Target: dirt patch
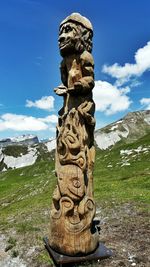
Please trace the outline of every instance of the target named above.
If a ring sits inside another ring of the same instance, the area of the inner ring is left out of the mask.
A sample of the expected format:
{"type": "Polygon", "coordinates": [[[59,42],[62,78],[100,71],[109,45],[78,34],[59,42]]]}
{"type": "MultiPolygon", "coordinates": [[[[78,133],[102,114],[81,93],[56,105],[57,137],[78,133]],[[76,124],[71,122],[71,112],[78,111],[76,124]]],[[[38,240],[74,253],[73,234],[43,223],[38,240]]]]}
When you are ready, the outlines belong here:
{"type": "Polygon", "coordinates": [[[149,253],[150,241],[150,236],[149,217],[147,211],[140,211],[135,207],[130,204],[125,204],[125,205],[113,209],[109,211],[108,215],[103,222],[101,226],[101,231],[100,240],[108,247],[112,249],[114,255],[111,259],[104,260],[99,263],[93,265],[93,266],[114,267],[127,267],[131,266],[144,267],[149,267],[150,257],[149,253]]]}
{"type": "MultiPolygon", "coordinates": [[[[144,210],[130,203],[119,206],[114,206],[110,208],[106,207],[101,208],[97,208],[97,218],[101,220],[100,227],[101,225],[100,241],[104,243],[106,247],[112,249],[114,256],[108,259],[100,261],[73,265],[74,266],[85,266],[89,267],[91,266],[96,267],[100,266],[107,267],[149,267],[150,257],[149,253],[150,241],[149,215],[146,209],[144,210]]],[[[0,252],[3,256],[3,263],[5,256],[12,264],[10,265],[6,263],[5,266],[18,267],[17,262],[19,260],[22,266],[31,267],[50,267],[55,266],[53,263],[44,247],[42,238],[47,234],[48,228],[47,221],[48,211],[43,210],[43,214],[39,214],[43,217],[43,223],[39,225],[37,221],[36,223],[37,228],[34,232],[28,231],[24,233],[19,233],[11,229],[5,232],[1,240],[3,244],[3,251],[0,252]],[[6,252],[5,250],[8,245],[8,241],[11,235],[17,240],[13,248],[6,252]],[[18,251],[17,260],[12,260],[11,258],[14,251],[18,251]]],[[[4,267],[3,266],[0,262],[0,267],[4,267]]]]}

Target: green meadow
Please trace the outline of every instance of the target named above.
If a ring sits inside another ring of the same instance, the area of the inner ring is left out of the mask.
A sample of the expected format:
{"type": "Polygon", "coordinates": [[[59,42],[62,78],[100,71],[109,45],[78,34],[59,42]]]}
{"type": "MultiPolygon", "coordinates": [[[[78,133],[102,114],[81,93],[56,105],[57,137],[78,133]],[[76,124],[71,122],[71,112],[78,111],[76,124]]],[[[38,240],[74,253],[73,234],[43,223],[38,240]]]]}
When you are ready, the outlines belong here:
{"type": "MultiPolygon", "coordinates": [[[[38,252],[35,256],[34,260],[39,263],[39,267],[43,262],[50,263],[49,257],[43,246],[43,236],[48,234],[49,213],[53,190],[54,190],[56,183],[54,161],[53,157],[50,157],[41,157],[34,165],[14,170],[10,170],[0,173],[0,231],[8,237],[8,248],[13,256],[18,254],[23,258],[28,248],[35,246],[38,248],[38,252]]],[[[108,149],[104,151],[97,149],[94,176],[94,192],[97,208],[101,207],[107,210],[111,209],[115,206],[119,206],[129,202],[132,205],[136,205],[137,209],[147,211],[150,200],[149,194],[150,186],[150,146],[149,135],[147,135],[131,144],[126,144],[122,142],[115,145],[113,149],[108,149]],[[128,151],[121,154],[120,151],[128,151]]]]}

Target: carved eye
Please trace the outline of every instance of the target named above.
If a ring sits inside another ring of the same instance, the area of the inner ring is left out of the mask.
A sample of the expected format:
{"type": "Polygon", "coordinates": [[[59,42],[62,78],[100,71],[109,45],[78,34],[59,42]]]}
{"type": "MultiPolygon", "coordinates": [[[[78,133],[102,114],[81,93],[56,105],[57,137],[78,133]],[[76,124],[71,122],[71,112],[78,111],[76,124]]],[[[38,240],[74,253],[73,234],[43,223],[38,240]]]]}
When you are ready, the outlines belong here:
{"type": "Polygon", "coordinates": [[[73,181],[73,185],[75,188],[79,188],[81,185],[80,181],[78,179],[74,179],[73,181]]]}
{"type": "Polygon", "coordinates": [[[86,35],[87,34],[87,30],[86,29],[83,31],[83,35],[86,35]]]}
{"type": "Polygon", "coordinates": [[[67,27],[66,25],[65,32],[67,33],[71,31],[73,29],[68,25],[67,27]]]}

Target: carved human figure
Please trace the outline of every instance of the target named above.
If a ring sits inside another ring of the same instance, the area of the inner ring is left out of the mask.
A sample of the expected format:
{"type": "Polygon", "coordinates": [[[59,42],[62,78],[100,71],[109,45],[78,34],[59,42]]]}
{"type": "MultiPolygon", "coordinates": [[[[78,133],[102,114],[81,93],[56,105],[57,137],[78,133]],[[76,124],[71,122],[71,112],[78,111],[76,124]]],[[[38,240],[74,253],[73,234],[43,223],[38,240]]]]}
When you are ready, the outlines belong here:
{"type": "Polygon", "coordinates": [[[58,180],[57,186],[53,195],[53,202],[51,212],[50,222],[49,242],[50,246],[57,251],[69,255],[86,254],[93,251],[97,248],[99,240],[98,232],[94,226],[93,219],[95,215],[95,205],[93,197],[93,171],[95,156],[94,139],[93,135],[94,133],[95,121],[94,117],[95,105],[92,98],[92,90],[94,86],[94,62],[91,54],[92,48],[92,41],[93,31],[92,26],[89,20],[77,13],[73,13],[60,23],[59,40],[59,45],[60,53],[63,58],[60,68],[62,84],[54,89],[57,95],[62,96],[64,100],[63,107],[59,112],[59,116],[57,128],[57,141],[55,169],[58,180]]]}

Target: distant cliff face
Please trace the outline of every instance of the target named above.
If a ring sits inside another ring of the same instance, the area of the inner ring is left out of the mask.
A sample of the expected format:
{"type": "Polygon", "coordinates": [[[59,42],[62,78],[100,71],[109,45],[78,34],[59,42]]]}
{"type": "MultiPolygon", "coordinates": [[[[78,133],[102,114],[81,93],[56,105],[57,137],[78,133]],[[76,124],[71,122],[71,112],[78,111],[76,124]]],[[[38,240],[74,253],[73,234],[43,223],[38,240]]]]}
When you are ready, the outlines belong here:
{"type": "Polygon", "coordinates": [[[100,149],[104,150],[111,147],[120,141],[124,141],[125,143],[129,143],[133,142],[137,140],[148,133],[150,133],[150,110],[146,110],[148,111],[140,111],[128,113],[125,117],[103,128],[96,131],[95,134],[95,141],[97,145],[100,149]]]}
{"type": "Polygon", "coordinates": [[[21,136],[10,138],[0,140],[0,148],[5,147],[7,147],[9,145],[33,145],[39,143],[38,137],[34,135],[21,135],[21,136]]]}

